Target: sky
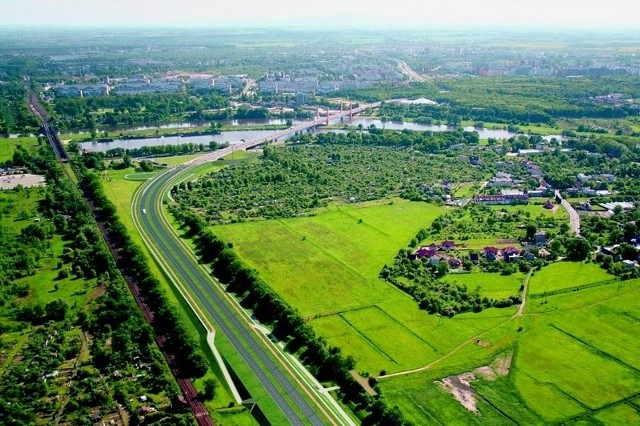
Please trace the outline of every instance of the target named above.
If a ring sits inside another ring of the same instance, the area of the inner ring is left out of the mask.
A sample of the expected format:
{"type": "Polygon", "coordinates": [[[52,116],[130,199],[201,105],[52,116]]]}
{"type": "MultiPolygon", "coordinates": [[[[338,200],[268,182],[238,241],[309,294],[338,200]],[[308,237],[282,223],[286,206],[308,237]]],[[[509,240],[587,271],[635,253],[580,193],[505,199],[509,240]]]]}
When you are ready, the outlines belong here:
{"type": "Polygon", "coordinates": [[[65,26],[115,26],[138,27],[163,26],[222,26],[245,25],[316,27],[330,26],[365,27],[370,26],[430,28],[440,26],[541,27],[640,28],[640,0],[393,0],[143,0],[0,0],[0,26],[60,25],[65,26]]]}

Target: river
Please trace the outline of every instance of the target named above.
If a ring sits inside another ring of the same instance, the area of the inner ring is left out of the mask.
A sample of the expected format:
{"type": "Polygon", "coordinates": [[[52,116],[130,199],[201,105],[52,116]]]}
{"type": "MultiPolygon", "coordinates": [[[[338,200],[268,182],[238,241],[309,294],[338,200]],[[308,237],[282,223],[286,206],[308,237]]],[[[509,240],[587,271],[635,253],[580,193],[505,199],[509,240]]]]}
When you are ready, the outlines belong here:
{"type": "MultiPolygon", "coordinates": [[[[207,145],[211,141],[222,143],[227,142],[231,144],[257,139],[272,134],[273,130],[251,130],[249,131],[227,131],[217,135],[180,136],[144,138],[137,138],[122,140],[117,139],[110,142],[85,142],[80,144],[82,149],[90,151],[102,152],[117,148],[131,149],[146,146],[170,145],[191,143],[207,145]]],[[[372,118],[355,118],[350,125],[356,127],[361,124],[365,130],[371,126],[392,130],[400,130],[407,129],[417,131],[429,131],[436,132],[451,131],[456,129],[445,125],[430,125],[413,123],[385,122],[372,118]]],[[[506,130],[482,129],[476,129],[472,127],[465,127],[464,130],[477,132],[481,139],[493,138],[498,139],[507,139],[518,134],[506,130]]],[[[241,121],[235,120],[227,123],[233,125],[284,124],[286,120],[272,120],[245,120],[241,121]]],[[[171,123],[160,127],[176,129],[194,126],[198,124],[186,123],[171,123]]],[[[563,139],[561,135],[551,135],[543,137],[548,141],[552,138],[563,139]]],[[[158,128],[158,127],[135,127],[139,130],[158,128]]],[[[303,123],[306,121],[294,120],[294,125],[303,123]]],[[[341,124],[340,120],[333,120],[331,124],[341,124]]],[[[348,124],[348,118],[345,118],[344,124],[348,124]]]]}

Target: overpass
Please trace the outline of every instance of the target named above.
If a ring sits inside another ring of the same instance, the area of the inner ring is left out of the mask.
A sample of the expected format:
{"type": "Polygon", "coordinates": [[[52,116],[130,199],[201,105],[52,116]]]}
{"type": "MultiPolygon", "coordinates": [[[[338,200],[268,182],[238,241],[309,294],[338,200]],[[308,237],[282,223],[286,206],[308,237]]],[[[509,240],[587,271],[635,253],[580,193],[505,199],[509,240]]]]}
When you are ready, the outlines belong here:
{"type": "MultiPolygon", "coordinates": [[[[336,120],[348,116],[350,117],[369,109],[375,109],[380,107],[381,102],[377,102],[368,104],[355,108],[343,111],[336,112],[332,114],[327,109],[327,116],[313,121],[303,123],[284,130],[278,131],[263,137],[248,141],[245,141],[238,144],[234,144],[228,148],[224,148],[230,153],[234,150],[247,150],[262,145],[267,142],[277,140],[283,137],[304,132],[309,130],[313,130],[321,126],[329,124],[331,120],[336,120]]],[[[185,163],[186,166],[203,163],[209,161],[213,161],[219,158],[222,151],[218,150],[185,163]]]]}

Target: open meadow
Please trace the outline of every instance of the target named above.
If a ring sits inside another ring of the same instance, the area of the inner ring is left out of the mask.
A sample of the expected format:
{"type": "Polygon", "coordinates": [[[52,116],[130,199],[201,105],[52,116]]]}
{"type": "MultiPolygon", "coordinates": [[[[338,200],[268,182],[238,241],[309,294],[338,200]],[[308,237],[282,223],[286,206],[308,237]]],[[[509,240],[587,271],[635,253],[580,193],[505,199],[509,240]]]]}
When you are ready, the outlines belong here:
{"type": "MultiPolygon", "coordinates": [[[[558,262],[536,271],[530,282],[529,299],[522,316],[516,315],[516,309],[491,309],[444,318],[419,310],[414,300],[378,278],[379,271],[416,232],[446,210],[426,204],[396,199],[389,201],[333,206],[318,211],[315,216],[214,226],[213,231],[234,246],[243,261],[257,270],[261,278],[307,319],[319,335],[357,360],[356,369],[362,373],[378,376],[379,386],[388,402],[399,406],[407,419],[417,424],[528,424],[573,421],[616,423],[620,419],[634,419],[638,414],[632,400],[640,394],[640,360],[636,355],[640,347],[638,320],[640,313],[635,301],[640,290],[640,281],[617,282],[596,264],[575,262],[558,262]],[[509,359],[499,375],[487,376],[477,372],[470,383],[477,412],[469,411],[438,383],[442,378],[470,372],[487,365],[497,371],[496,358],[509,359]]],[[[469,274],[448,274],[444,282],[463,284],[473,289],[479,286],[482,296],[501,298],[518,294],[527,276],[519,272],[508,276],[474,271],[469,274]]]]}
{"type": "Polygon", "coordinates": [[[445,282],[461,284],[472,290],[474,290],[479,287],[481,296],[492,298],[497,300],[504,299],[519,293],[521,285],[523,285],[526,275],[522,273],[515,273],[511,275],[505,276],[498,273],[488,273],[475,272],[471,273],[451,273],[442,278],[445,282]]]}
{"type": "Polygon", "coordinates": [[[0,163],[3,163],[9,160],[12,160],[15,150],[15,148],[19,145],[30,150],[34,150],[38,145],[38,141],[37,137],[21,137],[17,138],[0,138],[0,163]]]}
{"type": "Polygon", "coordinates": [[[558,262],[548,266],[536,272],[531,281],[529,292],[532,296],[543,296],[551,292],[564,291],[586,285],[592,285],[597,283],[610,281],[615,278],[609,274],[598,265],[593,263],[571,262],[558,262]]]}
{"type": "Polygon", "coordinates": [[[386,398],[394,404],[398,404],[409,420],[419,424],[528,424],[584,422],[589,425],[599,421],[605,424],[622,424],[626,421],[636,422],[638,418],[638,395],[640,391],[640,360],[637,355],[640,346],[638,321],[640,309],[636,303],[640,290],[640,280],[632,280],[621,285],[603,286],[550,296],[542,304],[539,299],[532,301],[520,323],[522,328],[504,327],[482,337],[486,344],[498,346],[505,340],[511,342],[495,352],[513,356],[507,376],[486,378],[477,372],[471,381],[477,412],[470,412],[438,383],[443,377],[472,371],[484,365],[491,365],[492,358],[481,362],[469,358],[456,365],[453,358],[420,373],[384,379],[380,383],[386,398]]]}
{"type": "MultiPolygon", "coordinates": [[[[227,241],[231,242],[243,261],[258,271],[260,276],[293,307],[297,309],[330,344],[341,347],[344,353],[357,359],[357,370],[377,374],[382,371],[389,373],[422,367],[443,357],[462,343],[505,322],[514,313],[513,309],[489,309],[479,314],[465,314],[450,318],[428,315],[406,294],[377,277],[384,264],[390,264],[398,250],[420,230],[446,209],[441,207],[393,198],[393,203],[386,201],[337,206],[323,209],[315,216],[292,219],[250,222],[212,227],[213,231],[227,241]]],[[[486,348],[473,344],[470,351],[481,360],[486,348]]]]}

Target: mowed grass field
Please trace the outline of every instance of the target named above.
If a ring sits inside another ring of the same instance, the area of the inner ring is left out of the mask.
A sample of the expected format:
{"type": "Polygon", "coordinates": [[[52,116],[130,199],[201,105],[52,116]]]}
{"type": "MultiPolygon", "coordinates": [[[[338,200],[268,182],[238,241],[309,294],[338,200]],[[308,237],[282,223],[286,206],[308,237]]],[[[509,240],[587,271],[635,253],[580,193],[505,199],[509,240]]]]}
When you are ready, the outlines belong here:
{"type": "MultiPolygon", "coordinates": [[[[293,307],[297,309],[330,344],[341,347],[344,353],[357,359],[357,370],[377,374],[383,370],[389,373],[422,367],[444,356],[465,341],[503,323],[514,313],[515,309],[491,309],[479,314],[461,315],[448,319],[430,315],[420,310],[413,299],[377,277],[383,265],[391,263],[395,255],[421,228],[429,225],[446,208],[394,199],[392,204],[388,201],[336,206],[324,209],[315,216],[291,219],[241,223],[214,227],[213,231],[225,240],[234,244],[234,249],[248,266],[256,269],[264,280],[293,307]]],[[[469,351],[469,356],[479,356],[485,349],[475,345],[469,351]]]]}
{"type": "Polygon", "coordinates": [[[347,205],[327,208],[316,216],[282,220],[249,222],[215,227],[214,232],[227,241],[233,243],[236,251],[250,266],[256,268],[268,283],[291,304],[299,309],[303,317],[313,317],[371,305],[384,301],[393,290],[378,279],[379,272],[386,263],[391,264],[395,255],[421,228],[427,226],[446,209],[440,207],[394,199],[391,205],[389,201],[347,205]],[[326,296],[340,294],[339,298],[326,296]]]}
{"type": "Polygon", "coordinates": [[[543,268],[535,273],[531,280],[529,288],[529,293],[534,296],[543,295],[547,293],[569,289],[601,282],[613,280],[615,277],[609,274],[598,265],[593,263],[573,262],[564,261],[555,263],[543,268]]]}

